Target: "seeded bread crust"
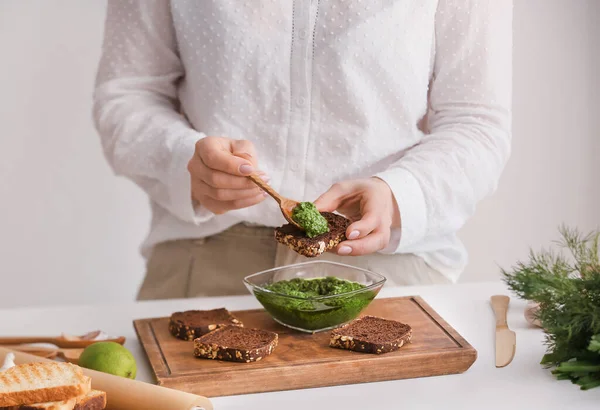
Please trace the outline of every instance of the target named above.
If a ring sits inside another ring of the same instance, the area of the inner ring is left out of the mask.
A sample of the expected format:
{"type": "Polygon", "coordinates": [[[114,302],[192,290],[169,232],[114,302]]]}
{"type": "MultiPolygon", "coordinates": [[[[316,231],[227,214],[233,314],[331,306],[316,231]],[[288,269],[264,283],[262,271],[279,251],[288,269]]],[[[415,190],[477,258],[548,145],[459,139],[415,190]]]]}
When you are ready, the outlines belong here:
{"type": "Polygon", "coordinates": [[[246,363],[259,361],[273,352],[278,343],[278,336],[276,333],[267,331],[260,329],[243,329],[247,332],[251,332],[267,336],[271,340],[258,348],[251,349],[235,348],[217,344],[210,340],[212,337],[227,328],[220,328],[211,333],[194,340],[194,355],[199,358],[246,363]]]}
{"type": "Polygon", "coordinates": [[[191,341],[216,329],[229,325],[238,326],[243,327],[243,323],[236,318],[224,308],[205,311],[192,310],[183,312],[176,312],[171,315],[169,323],[169,332],[175,337],[182,340],[191,341]],[[229,318],[224,321],[219,320],[209,321],[201,325],[195,324],[190,319],[196,314],[200,314],[204,315],[209,314],[214,314],[216,317],[225,316],[229,318]]]}
{"type": "Polygon", "coordinates": [[[346,239],[346,228],[350,225],[351,221],[344,217],[333,213],[325,212],[320,213],[328,220],[329,232],[310,238],[306,236],[305,232],[291,224],[287,224],[275,229],[275,239],[280,243],[287,246],[296,252],[307,257],[316,257],[328,250],[335,248],[338,244],[346,239]]]}
{"type": "Polygon", "coordinates": [[[382,354],[398,350],[404,345],[410,343],[412,338],[412,329],[409,325],[398,322],[394,322],[401,328],[404,333],[396,339],[377,344],[368,340],[370,336],[358,337],[354,337],[348,334],[348,328],[354,325],[359,321],[368,318],[382,320],[387,320],[371,316],[365,316],[331,331],[330,343],[330,347],[354,351],[363,353],[382,354]]]}

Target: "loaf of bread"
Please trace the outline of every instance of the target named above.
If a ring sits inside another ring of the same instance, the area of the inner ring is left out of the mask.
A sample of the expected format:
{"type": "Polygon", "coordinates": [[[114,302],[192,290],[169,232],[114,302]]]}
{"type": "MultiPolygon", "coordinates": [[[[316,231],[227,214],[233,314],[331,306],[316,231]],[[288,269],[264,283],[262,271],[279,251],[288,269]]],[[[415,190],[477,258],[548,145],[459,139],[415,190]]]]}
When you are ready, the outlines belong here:
{"type": "Polygon", "coordinates": [[[410,326],[397,321],[371,316],[364,316],[336,329],[331,332],[330,343],[331,347],[350,350],[365,353],[381,354],[391,352],[397,350],[407,343],[411,342],[412,334],[412,330],[410,326]]]}
{"type": "Polygon", "coordinates": [[[231,326],[227,326],[214,331],[194,340],[194,355],[199,358],[212,359],[237,362],[252,362],[259,361],[272,353],[278,342],[278,336],[276,333],[260,329],[249,329],[241,327],[231,326]]]}
{"type": "Polygon", "coordinates": [[[310,238],[302,230],[291,224],[287,224],[275,229],[275,239],[280,243],[287,246],[296,252],[307,257],[316,257],[328,250],[335,248],[338,244],[346,239],[346,231],[351,221],[340,215],[323,211],[322,214],[328,222],[329,228],[329,232],[310,238]]]}
{"type": "Polygon", "coordinates": [[[243,327],[242,323],[230,313],[227,309],[221,308],[210,310],[193,310],[181,312],[176,312],[171,315],[169,323],[169,330],[172,335],[183,340],[190,341],[219,328],[230,325],[243,327]]]}

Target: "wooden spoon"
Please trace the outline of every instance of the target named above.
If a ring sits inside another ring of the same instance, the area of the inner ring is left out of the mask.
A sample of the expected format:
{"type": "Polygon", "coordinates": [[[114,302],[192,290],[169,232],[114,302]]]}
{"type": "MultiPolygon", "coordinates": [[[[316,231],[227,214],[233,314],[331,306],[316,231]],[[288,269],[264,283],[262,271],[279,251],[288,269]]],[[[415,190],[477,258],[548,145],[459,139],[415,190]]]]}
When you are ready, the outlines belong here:
{"type": "Polygon", "coordinates": [[[72,336],[64,335],[56,337],[0,337],[0,345],[4,345],[8,344],[13,345],[20,344],[43,343],[53,344],[54,345],[61,348],[84,348],[96,342],[105,341],[115,342],[123,345],[125,342],[125,337],[120,337],[103,340],[91,340],[90,335],[96,334],[96,332],[92,332],[85,335],[79,336],[72,336]]]}
{"type": "Polygon", "coordinates": [[[274,199],[276,200],[284,217],[287,221],[301,230],[304,231],[304,228],[292,219],[292,211],[299,203],[299,202],[282,196],[276,192],[273,188],[260,178],[260,175],[252,174],[247,177],[250,179],[263,190],[274,199]]]}

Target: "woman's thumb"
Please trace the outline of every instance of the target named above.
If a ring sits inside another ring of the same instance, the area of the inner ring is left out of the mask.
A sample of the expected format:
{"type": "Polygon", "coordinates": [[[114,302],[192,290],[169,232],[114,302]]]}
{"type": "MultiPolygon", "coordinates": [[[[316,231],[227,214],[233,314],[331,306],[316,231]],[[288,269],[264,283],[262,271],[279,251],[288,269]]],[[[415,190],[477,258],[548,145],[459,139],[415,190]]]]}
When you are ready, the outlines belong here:
{"type": "Polygon", "coordinates": [[[344,187],[340,184],[334,184],[331,188],[321,195],[314,203],[317,208],[320,212],[333,212],[338,208],[342,201],[343,195],[345,194],[344,187]]]}

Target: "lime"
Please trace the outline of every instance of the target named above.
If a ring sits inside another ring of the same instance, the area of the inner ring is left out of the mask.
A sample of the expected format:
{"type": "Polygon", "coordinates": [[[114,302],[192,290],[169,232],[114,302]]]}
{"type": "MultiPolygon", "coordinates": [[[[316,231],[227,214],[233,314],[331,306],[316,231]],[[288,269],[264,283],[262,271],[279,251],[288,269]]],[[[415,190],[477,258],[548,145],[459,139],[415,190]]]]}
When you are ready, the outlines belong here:
{"type": "Polygon", "coordinates": [[[136,375],[137,367],[135,359],[129,350],[120,344],[113,342],[97,342],[84,349],[79,359],[78,365],[82,367],[131,379],[135,379],[136,375]]]}

